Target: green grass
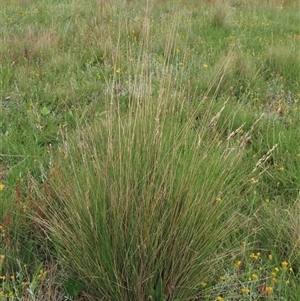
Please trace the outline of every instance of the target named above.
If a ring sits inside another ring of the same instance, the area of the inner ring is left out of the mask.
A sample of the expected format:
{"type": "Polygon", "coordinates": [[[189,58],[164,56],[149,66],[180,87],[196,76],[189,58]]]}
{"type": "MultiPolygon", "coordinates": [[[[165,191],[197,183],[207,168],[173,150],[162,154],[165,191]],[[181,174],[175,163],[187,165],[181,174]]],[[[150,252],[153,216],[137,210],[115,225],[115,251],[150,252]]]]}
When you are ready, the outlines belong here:
{"type": "Polygon", "coordinates": [[[0,152],[0,300],[74,300],[299,300],[299,233],[300,150],[299,143],[300,69],[299,2],[291,1],[152,1],[39,1],[24,1],[4,1],[0,11],[0,54],[0,95],[1,99],[0,122],[1,147],[0,152]]]}

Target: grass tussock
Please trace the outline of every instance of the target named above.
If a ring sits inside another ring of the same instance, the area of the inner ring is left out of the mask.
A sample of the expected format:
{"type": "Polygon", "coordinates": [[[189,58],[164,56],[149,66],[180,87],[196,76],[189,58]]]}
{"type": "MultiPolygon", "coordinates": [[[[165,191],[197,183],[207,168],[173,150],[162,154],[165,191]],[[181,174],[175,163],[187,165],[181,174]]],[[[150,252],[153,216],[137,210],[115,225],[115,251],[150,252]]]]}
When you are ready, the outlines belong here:
{"type": "Polygon", "coordinates": [[[282,45],[278,47],[273,45],[269,48],[266,62],[266,66],[270,71],[270,73],[274,73],[281,77],[291,79],[292,77],[295,81],[300,82],[300,75],[297,71],[299,67],[300,69],[299,60],[297,55],[297,51],[291,47],[282,45]]]}
{"type": "Polygon", "coordinates": [[[207,131],[214,132],[213,121],[205,125],[201,129],[195,130],[189,124],[182,124],[178,116],[171,114],[176,99],[167,98],[170,92],[161,87],[159,100],[149,99],[141,105],[133,104],[130,108],[131,113],[125,117],[120,116],[118,108],[113,108],[104,114],[107,116],[78,131],[65,141],[64,152],[54,160],[46,186],[47,194],[42,191],[38,193],[40,218],[36,216],[36,221],[48,233],[57,253],[58,258],[71,265],[79,278],[89,285],[89,295],[95,299],[99,298],[119,300],[145,300],[161,287],[161,297],[184,300],[196,297],[200,290],[199,283],[216,270],[220,259],[226,260],[228,254],[224,246],[233,232],[239,228],[240,216],[232,211],[233,206],[237,209],[238,198],[232,200],[232,194],[241,192],[245,179],[242,175],[240,168],[244,154],[243,146],[229,149],[229,141],[220,142],[217,135],[213,136],[211,141],[203,141],[207,131]]]}
{"type": "Polygon", "coordinates": [[[259,71],[252,58],[248,55],[238,50],[232,49],[228,54],[220,56],[219,61],[215,64],[210,81],[211,85],[209,90],[216,96],[222,94],[226,91],[230,91],[232,96],[240,98],[248,93],[251,87],[252,86],[259,82],[259,71]]]}
{"type": "Polygon", "coordinates": [[[232,12],[232,8],[227,4],[224,5],[224,2],[220,1],[214,1],[211,6],[210,19],[213,26],[218,29],[227,29],[230,25],[231,16],[232,12]]]}

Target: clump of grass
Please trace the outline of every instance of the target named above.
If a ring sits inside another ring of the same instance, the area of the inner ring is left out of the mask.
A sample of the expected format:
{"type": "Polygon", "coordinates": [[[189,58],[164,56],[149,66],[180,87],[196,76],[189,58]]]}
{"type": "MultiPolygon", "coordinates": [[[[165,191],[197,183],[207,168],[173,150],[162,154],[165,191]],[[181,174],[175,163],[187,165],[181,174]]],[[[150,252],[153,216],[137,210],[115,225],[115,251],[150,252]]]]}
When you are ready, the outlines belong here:
{"type": "MultiPolygon", "coordinates": [[[[241,167],[244,154],[244,146],[230,147],[230,138],[221,143],[215,125],[219,118],[218,114],[200,128],[194,129],[190,123],[179,122],[184,104],[176,104],[176,94],[171,93],[171,77],[165,69],[157,99],[151,98],[149,91],[145,91],[144,103],[129,103],[128,114],[121,113],[118,103],[112,102],[107,109],[106,116],[81,129],[65,140],[65,155],[59,155],[53,162],[45,188],[47,193],[37,189],[38,215],[32,218],[47,232],[60,260],[71,266],[76,275],[88,286],[90,298],[101,298],[117,300],[144,300],[158,293],[162,299],[183,300],[195,298],[199,292],[198,284],[218,266],[218,261],[227,257],[223,248],[231,237],[231,231],[238,228],[239,217],[233,209],[238,210],[239,197],[235,198],[243,188],[244,171],[241,167]],[[213,133],[210,141],[204,138],[213,133]]],[[[149,84],[152,78],[145,78],[149,84]]]]}
{"type": "Polygon", "coordinates": [[[228,29],[226,28],[230,25],[231,9],[229,5],[226,3],[224,6],[224,2],[220,1],[214,1],[213,5],[212,3],[211,17],[210,15],[211,24],[215,27],[219,29],[221,28],[224,29],[228,29]]]}
{"type": "Polygon", "coordinates": [[[251,56],[245,53],[241,50],[232,49],[227,55],[222,55],[216,63],[214,69],[211,74],[211,90],[215,95],[222,94],[228,94],[237,98],[238,99],[242,99],[244,95],[248,95],[251,88],[259,83],[259,71],[251,56]]]}
{"type": "Polygon", "coordinates": [[[293,45],[283,45],[279,46],[271,45],[268,50],[268,55],[265,64],[266,68],[269,70],[269,74],[273,72],[278,76],[280,76],[285,79],[292,80],[299,83],[300,81],[300,75],[298,70],[300,69],[300,64],[298,54],[296,50],[293,45]]]}

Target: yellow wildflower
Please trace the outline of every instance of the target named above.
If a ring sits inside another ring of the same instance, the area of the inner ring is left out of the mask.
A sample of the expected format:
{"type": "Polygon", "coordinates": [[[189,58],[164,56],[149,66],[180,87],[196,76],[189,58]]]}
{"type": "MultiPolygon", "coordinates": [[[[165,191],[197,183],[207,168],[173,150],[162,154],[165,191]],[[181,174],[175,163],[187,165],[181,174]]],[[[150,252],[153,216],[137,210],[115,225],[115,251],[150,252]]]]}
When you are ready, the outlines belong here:
{"type": "Polygon", "coordinates": [[[42,280],[44,280],[46,277],[48,272],[43,270],[44,269],[41,269],[39,275],[38,274],[37,279],[42,280]]]}
{"type": "Polygon", "coordinates": [[[281,265],[283,269],[286,269],[288,264],[288,262],[284,261],[280,263],[282,264],[281,265]]]}
{"type": "Polygon", "coordinates": [[[0,184],[0,191],[2,191],[4,189],[5,185],[1,183],[0,184]]]}
{"type": "Polygon", "coordinates": [[[200,285],[202,287],[204,287],[208,284],[205,282],[201,282],[200,285]]]}
{"type": "Polygon", "coordinates": [[[247,294],[249,294],[250,293],[250,289],[248,288],[241,288],[241,292],[247,294]]]}
{"type": "Polygon", "coordinates": [[[267,294],[271,294],[273,291],[273,287],[269,286],[267,286],[266,285],[265,290],[267,294]]]}
{"type": "Polygon", "coordinates": [[[235,267],[238,268],[241,266],[242,262],[239,260],[235,263],[235,267]]]}
{"type": "Polygon", "coordinates": [[[252,253],[250,254],[250,258],[256,260],[259,258],[260,254],[260,252],[256,253],[257,254],[252,253]]]}

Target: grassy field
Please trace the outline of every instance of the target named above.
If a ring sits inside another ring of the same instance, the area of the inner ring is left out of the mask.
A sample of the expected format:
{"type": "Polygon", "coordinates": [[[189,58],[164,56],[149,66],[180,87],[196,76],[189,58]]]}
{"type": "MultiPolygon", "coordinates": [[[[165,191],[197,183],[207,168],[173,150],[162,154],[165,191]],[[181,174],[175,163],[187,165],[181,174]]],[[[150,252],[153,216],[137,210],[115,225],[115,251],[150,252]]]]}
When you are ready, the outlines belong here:
{"type": "Polygon", "coordinates": [[[32,0],[2,0],[0,8],[0,93],[1,99],[0,122],[0,301],[15,300],[31,301],[62,300],[161,301],[300,300],[300,67],[300,5],[298,0],[234,0],[218,1],[176,0],[172,1],[152,0],[64,0],[60,1],[32,0]]]}

